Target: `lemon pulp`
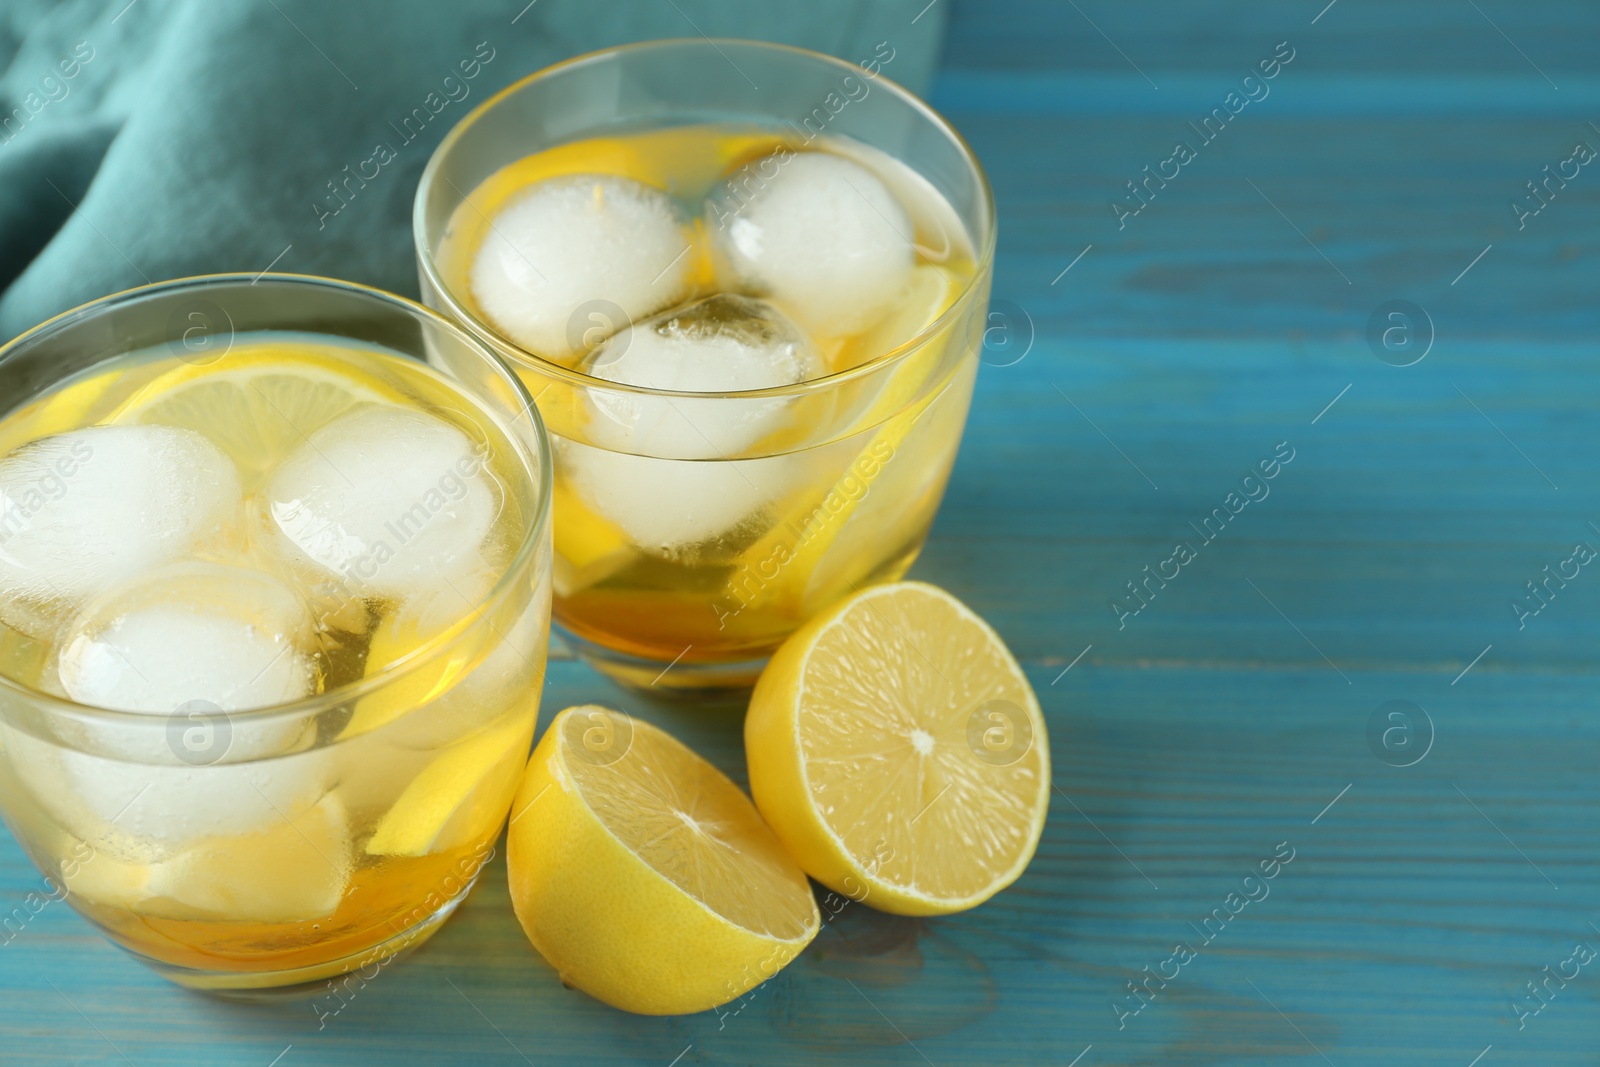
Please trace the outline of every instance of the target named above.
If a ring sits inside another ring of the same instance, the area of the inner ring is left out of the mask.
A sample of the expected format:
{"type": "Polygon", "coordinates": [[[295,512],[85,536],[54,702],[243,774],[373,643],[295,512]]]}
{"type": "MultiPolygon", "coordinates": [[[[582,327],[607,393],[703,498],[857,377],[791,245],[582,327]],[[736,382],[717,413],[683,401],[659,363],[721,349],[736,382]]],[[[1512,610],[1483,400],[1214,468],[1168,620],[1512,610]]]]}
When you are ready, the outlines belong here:
{"type": "Polygon", "coordinates": [[[1049,744],[1037,701],[1018,664],[992,629],[950,594],[922,583],[906,582],[867,589],[808,623],[782,646],[755,689],[745,727],[752,792],[764,817],[809,874],[840,892],[891,912],[937,914],[972,907],[1019,877],[1038,844],[1050,790],[1049,744]]]}

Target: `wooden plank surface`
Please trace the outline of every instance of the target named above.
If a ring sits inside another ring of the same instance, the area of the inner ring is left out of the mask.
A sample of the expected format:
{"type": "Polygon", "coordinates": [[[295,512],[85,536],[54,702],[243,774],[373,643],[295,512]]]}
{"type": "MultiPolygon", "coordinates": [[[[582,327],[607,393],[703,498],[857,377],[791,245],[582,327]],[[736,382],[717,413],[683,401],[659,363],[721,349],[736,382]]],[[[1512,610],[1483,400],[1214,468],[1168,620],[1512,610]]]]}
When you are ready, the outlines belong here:
{"type": "MultiPolygon", "coordinates": [[[[916,574],[949,587],[992,621],[1027,665],[1047,712],[1058,786],[1040,855],[1018,885],[969,915],[910,921],[847,906],[796,963],[723,1017],[631,1018],[563,988],[515,927],[498,860],[461,911],[425,949],[382,971],[333,1017],[305,998],[247,1007],[172,989],[106,944],[60,903],[43,910],[0,953],[0,1062],[24,1064],[802,1064],[828,1062],[956,1065],[1593,1063],[1600,1037],[1600,972],[1585,966],[1520,1023],[1513,1005],[1582,941],[1600,948],[1595,637],[1600,628],[1600,577],[1585,569],[1521,627],[1509,604],[1583,540],[1599,548],[1600,474],[1596,469],[1600,169],[1587,167],[1519,230],[1508,203],[1581,140],[1600,149],[1600,10],[1591,3],[1200,3],[1008,2],[957,6],[936,102],[964,130],[990,170],[1002,218],[994,342],[944,509],[916,574]],[[1286,39],[1296,58],[1120,230],[1109,203],[1286,39]],[[1425,307],[1437,336],[1426,358],[1406,368],[1379,361],[1365,337],[1373,310],[1397,298],[1425,307]],[[1425,708],[1435,736],[1425,757],[1409,768],[1386,764],[1368,740],[1370,718],[1391,699],[1425,708]],[[1283,441],[1295,456],[1210,542],[1193,530],[1283,441]],[[1133,616],[1108,606],[1184,540],[1196,555],[1133,616]],[[1126,983],[1166,970],[1180,941],[1195,952],[1137,1013],[1126,983]],[[1243,878],[1292,849],[1270,882],[1243,878]]],[[[665,725],[743,781],[737,715],[652,708],[567,661],[553,665],[543,718],[569,703],[608,699],[665,725]]],[[[0,909],[9,910],[41,881],[9,839],[0,844],[0,909]]]]}

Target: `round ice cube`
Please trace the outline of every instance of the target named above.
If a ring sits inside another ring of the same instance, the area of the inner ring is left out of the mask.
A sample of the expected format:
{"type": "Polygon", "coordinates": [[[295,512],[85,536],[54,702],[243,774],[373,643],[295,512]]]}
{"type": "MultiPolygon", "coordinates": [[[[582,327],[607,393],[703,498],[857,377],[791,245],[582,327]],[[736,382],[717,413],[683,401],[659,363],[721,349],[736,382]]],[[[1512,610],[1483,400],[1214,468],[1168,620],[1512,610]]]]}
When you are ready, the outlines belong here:
{"type": "MultiPolygon", "coordinates": [[[[687,292],[692,261],[689,232],[672,200],[658,189],[618,176],[587,174],[551,178],[531,185],[497,214],[470,268],[471,294],[493,324],[515,342],[538,355],[560,361],[593,346],[584,335],[597,322],[573,320],[587,302],[603,300],[616,305],[629,318],[640,318],[682,299],[687,292]]],[[[597,323],[614,330],[623,323],[597,323]]]]}
{"type": "Polygon", "coordinates": [[[89,601],[67,627],[57,668],[61,687],[73,700],[133,715],[62,714],[53,723],[56,739],[38,738],[20,729],[5,730],[5,748],[19,776],[38,800],[65,828],[100,851],[134,862],[152,862],[203,838],[258,833],[278,826],[324,797],[332,780],[326,750],[309,751],[317,726],[309,715],[249,711],[310,696],[316,687],[314,621],[300,596],[267,573],[222,564],[185,562],[164,566],[89,601]]]}
{"type": "MultiPolygon", "coordinates": [[[[593,447],[568,441],[561,452],[563,467],[578,494],[646,551],[667,553],[726,534],[755,511],[793,488],[797,460],[786,457],[731,459],[781,428],[792,407],[782,398],[660,396],[591,389],[592,416],[586,430],[593,447]]],[[[686,393],[728,394],[791,385],[820,375],[823,362],[803,333],[768,302],[721,293],[619,332],[596,351],[584,367],[593,376],[640,387],[686,393]]]]}
{"type": "Polygon", "coordinates": [[[640,550],[671,556],[686,546],[708,542],[732,532],[746,517],[794,488],[804,468],[803,457],[782,456],[742,460],[673,460],[634,455],[565,442],[560,453],[563,469],[580,498],[619,527],[640,550]]]}
{"type": "Polygon", "coordinates": [[[203,542],[218,539],[233,525],[240,507],[241,488],[235,465],[206,436],[188,429],[145,425],[92,427],[51,436],[23,446],[0,461],[0,615],[24,630],[35,630],[40,611],[58,610],[189,552],[203,542]]]}
{"type": "Polygon", "coordinates": [[[161,568],[91,601],[69,626],[58,663],[61,685],[69,696],[79,703],[115,710],[170,714],[189,705],[225,712],[265,707],[301,699],[315,690],[314,622],[302,598],[275,578],[259,571],[208,563],[180,563],[161,568]]]}
{"type": "Polygon", "coordinates": [[[828,153],[783,151],[753,166],[761,173],[774,175],[756,190],[726,187],[711,197],[708,225],[716,234],[719,251],[737,275],[769,297],[817,336],[845,336],[859,331],[888,312],[905,287],[914,263],[913,225],[906,211],[881,180],[862,165],[828,153]]]}
{"type": "MultiPolygon", "coordinates": [[[[594,377],[645,388],[694,393],[731,393],[791,385],[822,373],[821,359],[801,330],[765,301],[722,293],[624,330],[599,347],[584,368],[594,377]]],[[[597,389],[589,392],[596,413],[589,427],[591,441],[606,448],[657,457],[719,459],[750,447],[781,424],[785,400],[763,399],[659,397],[597,389]]]]}
{"type": "MultiPolygon", "coordinates": [[[[5,741],[19,778],[43,808],[69,832],[107,855],[134,862],[152,863],[205,838],[259,833],[293,819],[327,794],[335,776],[325,748],[254,762],[190,766],[168,754],[165,765],[94,755],[35,738],[16,728],[6,727],[5,741]]],[[[167,716],[161,716],[145,734],[159,744],[168,732],[167,716]]],[[[236,741],[249,726],[236,719],[233,726],[236,741]]]]}
{"type": "Polygon", "coordinates": [[[429,414],[392,406],[361,407],[320,428],[275,471],[267,489],[267,520],[279,550],[294,564],[337,574],[362,594],[397,599],[423,587],[448,580],[481,561],[480,547],[500,509],[498,486],[485,468],[485,455],[463,431],[429,414]]]}

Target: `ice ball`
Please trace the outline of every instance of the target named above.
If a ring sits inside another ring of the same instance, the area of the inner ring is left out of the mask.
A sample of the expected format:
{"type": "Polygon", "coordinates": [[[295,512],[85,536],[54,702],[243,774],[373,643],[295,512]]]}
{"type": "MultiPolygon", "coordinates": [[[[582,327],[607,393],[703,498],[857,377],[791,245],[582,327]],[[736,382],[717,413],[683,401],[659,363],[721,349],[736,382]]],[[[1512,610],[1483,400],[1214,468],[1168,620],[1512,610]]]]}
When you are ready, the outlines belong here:
{"type": "Polygon", "coordinates": [[[239,516],[241,485],[234,463],[204,435],[192,430],[153,425],[91,427],[59,434],[24,445],[0,461],[0,612],[8,622],[36,635],[42,618],[188,553],[205,542],[222,538],[239,516]]]}
{"type": "Polygon", "coordinates": [[[62,645],[58,670],[63,689],[76,702],[110,710],[169,713],[196,702],[223,712],[260,708],[299,700],[315,690],[314,621],[301,596],[269,574],[245,568],[192,561],[158,569],[91,602],[70,624],[62,645]]]}
{"type": "Polygon", "coordinates": [[[356,409],[317,430],[274,473],[267,488],[266,515],[278,548],[292,564],[331,572],[364,595],[397,599],[465,572],[481,560],[481,547],[500,509],[499,486],[488,472],[486,455],[461,429],[427,413],[392,406],[374,405],[356,409]]]}
{"type": "Polygon", "coordinates": [[[469,282],[474,299],[494,326],[527,351],[557,361],[567,361],[593,345],[583,337],[591,323],[574,323],[575,314],[588,302],[604,300],[619,307],[627,317],[639,319],[686,297],[692,261],[689,232],[673,200],[659,190],[621,176],[586,174],[551,178],[533,184],[499,212],[472,263],[469,282]]]}
{"type": "MultiPolygon", "coordinates": [[[[623,330],[597,349],[584,368],[592,376],[632,386],[684,393],[728,394],[791,385],[820,375],[823,361],[802,331],[766,301],[721,293],[623,330]]],[[[589,394],[595,412],[588,431],[593,442],[607,448],[655,457],[720,459],[748,448],[781,425],[787,402],[781,398],[665,397],[594,388],[589,394]]]]}
{"type": "Polygon", "coordinates": [[[708,225],[715,234],[719,253],[738,277],[774,301],[816,336],[843,337],[860,331],[888,313],[905,288],[915,261],[914,228],[908,213],[881,179],[860,164],[825,152],[784,150],[753,165],[758,172],[773,176],[759,186],[724,187],[711,196],[708,225]]]}

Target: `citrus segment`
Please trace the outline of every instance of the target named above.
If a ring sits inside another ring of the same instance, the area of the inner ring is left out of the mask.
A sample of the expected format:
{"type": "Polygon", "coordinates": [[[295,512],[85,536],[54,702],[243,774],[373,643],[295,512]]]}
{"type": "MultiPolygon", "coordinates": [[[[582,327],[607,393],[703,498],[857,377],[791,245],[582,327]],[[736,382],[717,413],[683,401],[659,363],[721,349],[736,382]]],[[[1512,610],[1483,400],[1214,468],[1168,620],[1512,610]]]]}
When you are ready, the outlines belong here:
{"type": "Polygon", "coordinates": [[[1048,742],[1037,700],[1014,658],[991,628],[950,594],[920,582],[878,586],[852,597],[802,627],[779,649],[755,688],[744,728],[752,792],[763,816],[806,872],[833,889],[886,911],[921,915],[949,913],[977,905],[1016,879],[1031,860],[1042,830],[1050,789],[1048,742]]]}
{"type": "MultiPolygon", "coordinates": [[[[898,570],[891,573],[867,569],[883,556],[882,546],[893,546],[910,554],[920,547],[942,498],[966,416],[976,364],[968,363],[956,367],[927,397],[883,426],[852,468],[864,476],[854,506],[841,510],[816,537],[814,563],[794,570],[799,617],[808,618],[849,591],[876,578],[898,578],[911,564],[914,554],[903,555],[898,570]],[[889,471],[893,484],[873,494],[867,480],[889,471]]],[[[835,487],[835,496],[850,486],[835,487]]]]}
{"type": "Polygon", "coordinates": [[[773,836],[748,798],[721,772],[660,729],[608,709],[588,705],[561,712],[547,729],[528,765],[512,809],[507,846],[510,889],[516,915],[533,944],[566,982],[615,1007],[648,1015],[699,1012],[732,1000],[775,973],[805,946],[819,929],[819,915],[803,873],[773,836]]]}
{"type": "Polygon", "coordinates": [[[393,668],[394,679],[361,697],[340,736],[348,738],[376,729],[407,713],[432,703],[466,679],[483,656],[485,643],[494,639],[492,626],[472,628],[482,617],[482,607],[497,579],[492,570],[484,569],[415,595],[384,616],[372,633],[364,667],[368,677],[393,668]],[[413,666],[403,661],[426,645],[442,637],[448,630],[454,637],[427,662],[413,666]]]}

